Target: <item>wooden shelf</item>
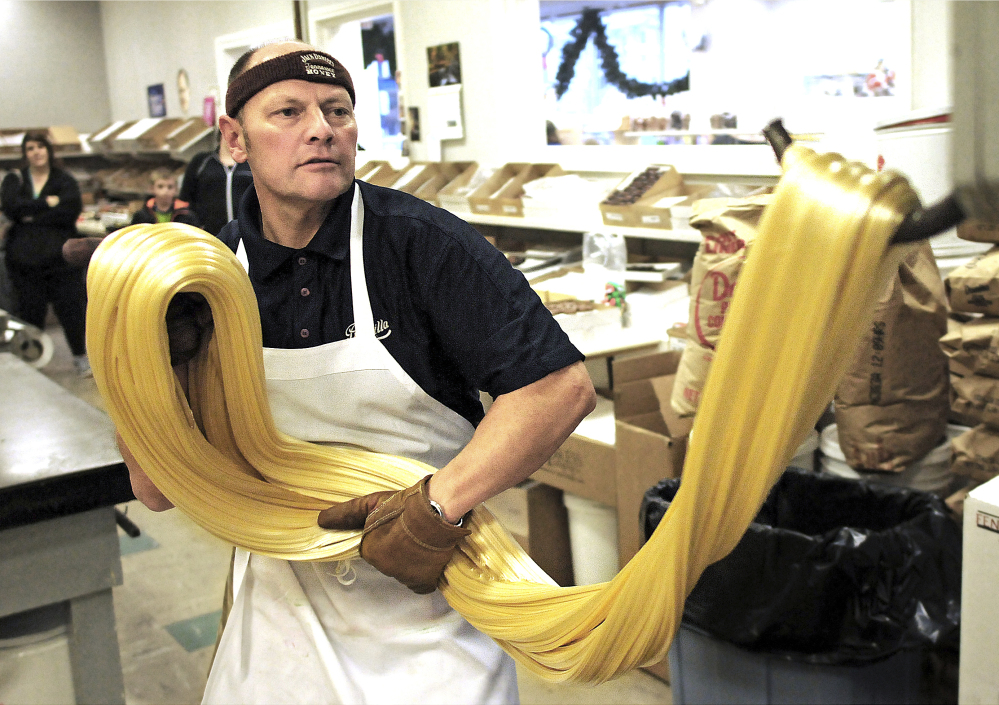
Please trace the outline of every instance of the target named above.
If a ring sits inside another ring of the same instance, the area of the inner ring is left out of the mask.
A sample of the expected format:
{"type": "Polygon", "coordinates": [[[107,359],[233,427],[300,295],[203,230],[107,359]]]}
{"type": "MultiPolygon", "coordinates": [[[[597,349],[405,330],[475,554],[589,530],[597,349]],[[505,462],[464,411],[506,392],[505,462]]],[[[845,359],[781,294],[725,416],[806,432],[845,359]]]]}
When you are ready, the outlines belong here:
{"type": "Polygon", "coordinates": [[[598,214],[591,218],[582,217],[568,218],[551,218],[502,216],[450,211],[455,215],[470,223],[496,226],[560,231],[565,232],[594,232],[617,233],[628,237],[680,242],[700,243],[702,239],[700,231],[692,228],[670,230],[666,229],[614,226],[603,223],[598,214]]]}

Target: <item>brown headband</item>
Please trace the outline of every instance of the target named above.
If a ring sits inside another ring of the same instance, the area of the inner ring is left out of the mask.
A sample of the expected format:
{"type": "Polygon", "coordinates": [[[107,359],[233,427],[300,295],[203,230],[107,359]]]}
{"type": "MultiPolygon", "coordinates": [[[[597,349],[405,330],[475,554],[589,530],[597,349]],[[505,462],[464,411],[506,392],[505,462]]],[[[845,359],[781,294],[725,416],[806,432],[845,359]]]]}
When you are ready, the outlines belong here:
{"type": "Polygon", "coordinates": [[[229,84],[226,96],[226,115],[235,116],[248,100],[266,87],[279,81],[295,79],[341,86],[347,90],[353,106],[356,102],[353,84],[349,74],[342,64],[329,54],[314,49],[310,49],[286,54],[264,61],[242,73],[229,84]]]}

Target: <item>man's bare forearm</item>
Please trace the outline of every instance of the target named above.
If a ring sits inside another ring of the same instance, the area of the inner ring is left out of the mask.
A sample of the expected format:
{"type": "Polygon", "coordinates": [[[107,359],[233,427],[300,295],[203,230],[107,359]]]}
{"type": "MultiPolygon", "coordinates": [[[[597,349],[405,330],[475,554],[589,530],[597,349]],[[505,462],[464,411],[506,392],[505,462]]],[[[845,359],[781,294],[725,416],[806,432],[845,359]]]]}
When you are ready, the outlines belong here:
{"type": "Polygon", "coordinates": [[[455,521],[478,504],[527,478],[543,465],[573,431],[581,420],[595,408],[596,396],[585,366],[579,362],[552,373],[532,384],[496,398],[468,444],[451,462],[434,475],[429,488],[430,498],[442,505],[447,520],[455,521]]]}

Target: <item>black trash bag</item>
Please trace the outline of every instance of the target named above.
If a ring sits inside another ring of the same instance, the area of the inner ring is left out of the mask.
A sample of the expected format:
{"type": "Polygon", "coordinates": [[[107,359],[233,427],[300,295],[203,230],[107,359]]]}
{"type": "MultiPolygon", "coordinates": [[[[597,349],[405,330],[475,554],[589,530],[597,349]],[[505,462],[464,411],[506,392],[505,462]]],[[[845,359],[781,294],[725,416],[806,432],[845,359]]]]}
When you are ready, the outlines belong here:
{"type": "MultiPolygon", "coordinates": [[[[949,517],[944,503],[936,495],[788,468],[772,489],[764,505],[735,549],[725,558],[708,567],[686,601],[682,624],[703,634],[746,648],[813,664],[862,665],[884,659],[901,650],[935,646],[957,648],[960,613],[962,536],[960,526],[949,517]]],[[[640,518],[647,538],[654,532],[679,488],[680,479],[662,481],[645,494],[640,518]]]]}

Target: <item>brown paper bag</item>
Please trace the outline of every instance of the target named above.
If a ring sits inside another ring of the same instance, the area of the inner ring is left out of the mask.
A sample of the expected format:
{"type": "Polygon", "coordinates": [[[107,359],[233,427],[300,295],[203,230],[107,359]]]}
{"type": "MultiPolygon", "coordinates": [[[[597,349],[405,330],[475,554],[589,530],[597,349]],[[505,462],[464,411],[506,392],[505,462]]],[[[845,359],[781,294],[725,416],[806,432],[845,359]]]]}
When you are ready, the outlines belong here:
{"type": "Polygon", "coordinates": [[[982,423],[988,423],[995,427],[999,427],[999,379],[974,375],[961,378],[951,378],[952,392],[950,420],[966,426],[976,426],[982,423]],[[989,413],[989,422],[984,417],[988,406],[992,407],[989,413]]]}
{"type": "Polygon", "coordinates": [[[999,243],[999,225],[986,223],[987,222],[968,218],[957,227],[957,236],[963,239],[976,242],[999,243]]]}
{"type": "Polygon", "coordinates": [[[975,374],[999,378],[999,318],[982,317],[963,322],[948,318],[948,332],[940,340],[940,345],[944,353],[949,359],[950,373],[964,377],[975,374]]]}
{"type": "Polygon", "coordinates": [[[955,474],[968,477],[977,482],[986,482],[999,474],[999,431],[991,429],[984,425],[980,425],[958,436],[952,441],[953,455],[951,466],[951,471],[955,474]]]}
{"type": "Polygon", "coordinates": [[[694,341],[688,340],[681,355],[671,396],[671,405],[674,411],[682,417],[693,416],[696,412],[699,402],[714,355],[714,350],[699,346],[694,341]]]}
{"type": "Polygon", "coordinates": [[[947,329],[947,314],[942,281],[929,243],[925,242],[913,249],[900,266],[898,275],[878,304],[870,327],[861,342],[854,362],[837,389],[834,408],[840,444],[849,465],[859,470],[900,472],[940,444],[944,437],[950,402],[948,361],[939,344],[947,329]]]}
{"type": "Polygon", "coordinates": [[[999,246],[975,257],[969,262],[954,269],[948,275],[945,282],[948,300],[953,311],[971,313],[979,313],[991,316],[999,316],[999,246]]]}
{"type": "Polygon", "coordinates": [[[691,299],[687,327],[687,342],[681,360],[671,401],[672,408],[683,417],[695,414],[720,334],[742,267],[756,237],[758,221],[764,209],[773,199],[769,193],[741,198],[700,199],[693,206],[689,225],[701,231],[703,240],[694,259],[689,290],[691,299]]]}
{"type": "Polygon", "coordinates": [[[688,321],[688,338],[709,349],[715,347],[745,259],[755,238],[760,215],[773,198],[770,194],[764,194],[745,198],[702,199],[694,203],[690,220],[691,227],[700,230],[703,238],[694,260],[691,272],[690,295],[691,299],[688,321]]]}

